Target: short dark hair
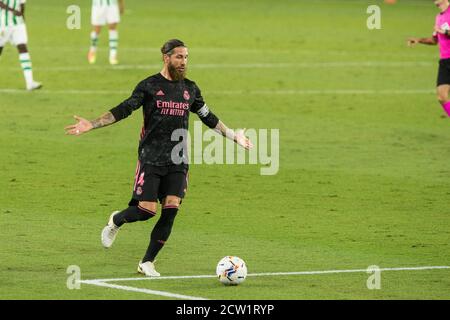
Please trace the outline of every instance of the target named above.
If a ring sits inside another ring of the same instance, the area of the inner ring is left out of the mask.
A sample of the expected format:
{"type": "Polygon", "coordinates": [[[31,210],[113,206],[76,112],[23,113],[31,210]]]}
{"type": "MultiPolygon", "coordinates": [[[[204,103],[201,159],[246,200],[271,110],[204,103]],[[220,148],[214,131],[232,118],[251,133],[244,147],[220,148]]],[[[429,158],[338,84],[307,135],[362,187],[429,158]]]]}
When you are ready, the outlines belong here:
{"type": "Polygon", "coordinates": [[[174,49],[178,47],[186,47],[183,41],[176,39],[170,39],[172,40],[168,40],[161,48],[161,53],[171,55],[173,50],[174,49]]]}

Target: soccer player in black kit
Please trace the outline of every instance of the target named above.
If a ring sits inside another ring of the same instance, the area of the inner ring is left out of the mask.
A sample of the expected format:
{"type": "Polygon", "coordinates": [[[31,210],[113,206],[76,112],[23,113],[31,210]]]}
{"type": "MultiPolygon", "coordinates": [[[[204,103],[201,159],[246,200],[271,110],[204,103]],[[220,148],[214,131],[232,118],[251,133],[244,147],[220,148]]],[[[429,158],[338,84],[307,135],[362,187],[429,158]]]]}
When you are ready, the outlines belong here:
{"type": "Polygon", "coordinates": [[[144,125],[141,134],[138,151],[138,160],[132,198],[125,210],[112,213],[106,226],[103,230],[101,236],[103,247],[110,248],[121,226],[126,223],[148,220],[156,215],[158,199],[162,206],[161,215],[151,233],[149,246],[143,258],[138,265],[138,272],[148,276],[160,276],[153,263],[156,256],[168,239],[181,202],[187,187],[187,174],[188,170],[187,155],[176,148],[181,142],[172,140],[172,134],[176,129],[188,130],[189,111],[196,113],[204,124],[247,149],[252,148],[252,143],[241,130],[235,132],[229,128],[213,114],[203,100],[200,89],[194,82],[185,78],[188,58],[188,49],[181,40],[173,39],[166,42],[161,49],[164,65],[161,72],[149,77],[138,84],[130,97],[97,119],[92,121],[76,116],[77,123],[65,128],[67,134],[78,136],[89,131],[107,126],[126,118],[134,111],[143,106],[144,125]]]}

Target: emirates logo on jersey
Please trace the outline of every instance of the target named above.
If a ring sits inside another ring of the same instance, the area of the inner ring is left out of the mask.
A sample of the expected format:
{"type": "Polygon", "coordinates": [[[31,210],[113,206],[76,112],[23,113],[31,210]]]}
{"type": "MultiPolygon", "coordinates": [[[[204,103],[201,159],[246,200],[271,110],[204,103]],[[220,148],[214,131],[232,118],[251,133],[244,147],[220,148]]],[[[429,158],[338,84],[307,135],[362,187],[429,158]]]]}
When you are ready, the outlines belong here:
{"type": "Polygon", "coordinates": [[[183,96],[185,100],[189,100],[190,98],[189,92],[186,90],[185,89],[183,96]]]}
{"type": "Polygon", "coordinates": [[[159,110],[161,115],[180,116],[184,116],[186,111],[189,110],[189,103],[185,102],[180,102],[168,101],[156,100],[156,105],[159,110]]]}

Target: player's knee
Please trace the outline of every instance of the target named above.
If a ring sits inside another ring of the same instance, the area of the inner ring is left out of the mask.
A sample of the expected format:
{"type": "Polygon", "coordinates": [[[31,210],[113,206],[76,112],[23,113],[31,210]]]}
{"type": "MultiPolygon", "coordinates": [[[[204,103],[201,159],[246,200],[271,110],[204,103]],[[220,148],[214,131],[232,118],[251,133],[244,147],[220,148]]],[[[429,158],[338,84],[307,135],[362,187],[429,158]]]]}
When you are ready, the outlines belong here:
{"type": "Polygon", "coordinates": [[[436,93],[436,97],[439,102],[442,103],[445,101],[448,95],[442,90],[437,90],[436,93]]]}
{"type": "Polygon", "coordinates": [[[146,212],[152,215],[155,215],[157,208],[157,203],[155,202],[144,201],[140,201],[138,205],[138,208],[145,212],[146,212]]]}
{"type": "Polygon", "coordinates": [[[175,207],[179,207],[180,205],[181,199],[179,197],[173,196],[167,196],[163,201],[163,207],[168,207],[166,206],[175,207]]]}
{"type": "Polygon", "coordinates": [[[448,94],[440,93],[439,92],[437,98],[439,102],[439,103],[444,104],[447,102],[448,102],[448,94]]]}
{"type": "Polygon", "coordinates": [[[437,100],[442,104],[446,103],[448,100],[448,92],[447,88],[443,88],[439,87],[436,92],[437,96],[437,100]]]}
{"type": "Polygon", "coordinates": [[[19,53],[26,53],[28,52],[26,44],[19,44],[17,47],[19,53]]]}

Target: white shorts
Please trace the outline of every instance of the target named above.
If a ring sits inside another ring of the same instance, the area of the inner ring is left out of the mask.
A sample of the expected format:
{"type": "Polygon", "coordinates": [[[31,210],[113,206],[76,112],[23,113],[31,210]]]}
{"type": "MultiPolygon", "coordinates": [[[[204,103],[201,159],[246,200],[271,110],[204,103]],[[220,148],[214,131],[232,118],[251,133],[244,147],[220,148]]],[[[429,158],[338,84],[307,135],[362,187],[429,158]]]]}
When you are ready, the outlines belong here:
{"type": "Polygon", "coordinates": [[[117,5],[106,5],[102,6],[92,6],[91,17],[91,24],[94,26],[102,26],[111,24],[115,24],[120,22],[120,15],[119,6],[117,5]]]}
{"type": "Polygon", "coordinates": [[[0,29],[0,47],[4,47],[7,43],[11,43],[14,47],[15,46],[22,44],[27,44],[28,42],[28,38],[27,34],[26,25],[24,24],[20,24],[15,26],[10,26],[0,29]]]}

